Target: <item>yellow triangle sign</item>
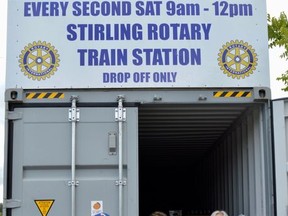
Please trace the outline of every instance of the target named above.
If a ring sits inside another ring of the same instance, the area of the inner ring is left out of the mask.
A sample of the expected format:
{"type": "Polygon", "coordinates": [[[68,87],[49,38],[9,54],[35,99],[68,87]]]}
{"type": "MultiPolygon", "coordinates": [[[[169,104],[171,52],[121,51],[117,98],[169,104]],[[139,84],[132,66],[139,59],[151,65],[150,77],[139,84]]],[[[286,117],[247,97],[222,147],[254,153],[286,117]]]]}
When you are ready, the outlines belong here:
{"type": "Polygon", "coordinates": [[[34,201],[38,208],[42,216],[47,216],[54,202],[54,200],[34,200],[34,201]]]}

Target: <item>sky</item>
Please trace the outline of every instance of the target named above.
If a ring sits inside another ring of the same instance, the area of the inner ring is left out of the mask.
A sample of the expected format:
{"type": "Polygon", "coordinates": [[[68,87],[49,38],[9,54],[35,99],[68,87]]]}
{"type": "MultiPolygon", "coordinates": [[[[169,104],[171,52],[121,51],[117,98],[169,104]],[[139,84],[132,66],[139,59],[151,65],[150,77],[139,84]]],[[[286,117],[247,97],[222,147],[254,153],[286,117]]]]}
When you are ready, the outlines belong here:
{"type": "MultiPolygon", "coordinates": [[[[6,22],[7,12],[7,0],[0,0],[0,204],[3,200],[3,173],[4,139],[4,115],[5,117],[4,108],[4,102],[5,80],[5,75],[6,53],[6,30],[7,26],[6,22]]],[[[280,76],[282,73],[288,69],[288,62],[283,59],[279,57],[282,51],[281,49],[275,48],[269,51],[270,65],[270,79],[272,95],[272,99],[275,99],[284,97],[288,97],[288,93],[281,90],[283,88],[283,84],[281,81],[277,81],[276,78],[280,76]]],[[[267,12],[274,16],[278,17],[281,11],[288,13],[288,0],[267,0],[267,12]]]]}

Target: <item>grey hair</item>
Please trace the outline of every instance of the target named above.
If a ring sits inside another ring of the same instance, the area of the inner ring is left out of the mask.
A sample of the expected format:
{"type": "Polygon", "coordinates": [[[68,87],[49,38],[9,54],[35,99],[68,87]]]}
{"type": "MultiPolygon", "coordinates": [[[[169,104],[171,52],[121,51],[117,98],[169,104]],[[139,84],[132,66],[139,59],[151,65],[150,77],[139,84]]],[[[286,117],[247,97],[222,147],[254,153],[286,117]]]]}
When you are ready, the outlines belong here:
{"type": "Polygon", "coordinates": [[[228,216],[228,215],[225,211],[221,210],[216,210],[218,211],[214,211],[211,215],[212,216],[217,216],[217,214],[222,214],[222,216],[228,216]]]}
{"type": "Polygon", "coordinates": [[[167,216],[164,212],[156,211],[154,212],[149,216],[167,216]]]}

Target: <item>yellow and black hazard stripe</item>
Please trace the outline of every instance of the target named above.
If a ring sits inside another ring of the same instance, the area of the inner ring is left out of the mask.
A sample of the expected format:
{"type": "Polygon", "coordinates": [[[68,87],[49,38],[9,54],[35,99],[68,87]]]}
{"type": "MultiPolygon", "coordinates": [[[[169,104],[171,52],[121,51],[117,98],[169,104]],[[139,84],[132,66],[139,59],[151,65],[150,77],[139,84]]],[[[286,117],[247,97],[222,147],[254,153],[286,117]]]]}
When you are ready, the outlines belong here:
{"type": "Polygon", "coordinates": [[[64,93],[58,92],[39,92],[41,93],[29,92],[31,93],[26,93],[26,99],[63,99],[64,97],[64,93]]]}
{"type": "Polygon", "coordinates": [[[246,97],[244,98],[250,97],[252,96],[252,92],[250,91],[215,91],[217,92],[213,92],[213,97],[218,97],[216,98],[222,97],[229,98],[233,97],[237,98],[241,98],[246,97]]]}

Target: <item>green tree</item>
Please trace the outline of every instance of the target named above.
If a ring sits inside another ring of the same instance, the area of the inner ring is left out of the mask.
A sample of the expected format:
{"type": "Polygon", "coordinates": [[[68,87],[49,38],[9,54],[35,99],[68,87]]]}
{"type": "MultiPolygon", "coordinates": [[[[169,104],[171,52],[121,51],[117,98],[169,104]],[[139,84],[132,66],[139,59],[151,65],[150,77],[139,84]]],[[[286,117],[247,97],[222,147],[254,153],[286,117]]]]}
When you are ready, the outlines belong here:
{"type": "Polygon", "coordinates": [[[2,216],[2,213],[3,205],[4,204],[0,203],[0,216],[2,216]]]}
{"type": "MultiPolygon", "coordinates": [[[[269,44],[269,48],[278,47],[284,48],[284,50],[280,57],[285,59],[288,60],[288,23],[287,16],[285,12],[281,12],[279,17],[278,18],[274,17],[271,17],[269,13],[268,16],[268,32],[269,44]]],[[[285,86],[285,87],[281,89],[288,92],[288,70],[287,70],[279,77],[277,77],[277,80],[279,80],[283,82],[285,86]]]]}

